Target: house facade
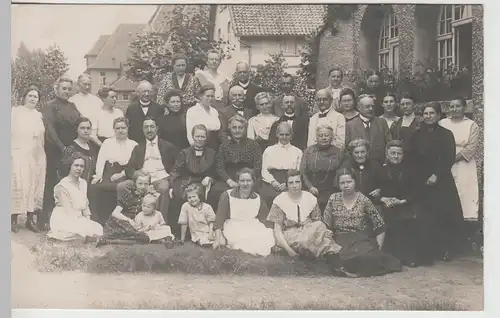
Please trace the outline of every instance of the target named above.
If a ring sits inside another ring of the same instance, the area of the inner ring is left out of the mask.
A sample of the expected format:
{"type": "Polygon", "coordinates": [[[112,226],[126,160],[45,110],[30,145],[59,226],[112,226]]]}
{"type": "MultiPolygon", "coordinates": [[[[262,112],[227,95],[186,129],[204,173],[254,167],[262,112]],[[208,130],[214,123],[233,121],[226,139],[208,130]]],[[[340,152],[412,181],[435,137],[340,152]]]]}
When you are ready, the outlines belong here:
{"type": "MultiPolygon", "coordinates": [[[[349,18],[334,22],[335,32],[324,28],[319,35],[317,83],[316,87],[328,87],[328,72],[331,67],[340,66],[346,70],[361,69],[377,69],[386,67],[401,74],[410,74],[422,67],[422,61],[427,67],[443,69],[451,64],[472,71],[472,97],[468,102],[468,111],[479,125],[484,129],[484,55],[483,32],[483,5],[433,5],[398,4],[394,5],[358,5],[349,18]]],[[[483,150],[482,133],[478,157],[482,162],[483,150]]],[[[449,101],[439,101],[445,108],[449,101]]]]}
{"type": "Polygon", "coordinates": [[[298,70],[301,59],[301,51],[306,44],[306,38],[318,30],[323,24],[323,18],[326,12],[325,6],[320,5],[218,5],[213,16],[214,20],[213,39],[227,41],[230,54],[230,58],[223,61],[220,68],[234,73],[236,63],[243,61],[247,62],[253,68],[260,64],[271,58],[269,54],[282,52],[287,64],[286,71],[293,74],[298,70]]]}
{"type": "Polygon", "coordinates": [[[113,88],[117,91],[118,95],[117,107],[123,108],[128,104],[137,85],[128,80],[125,76],[127,66],[126,62],[129,56],[128,49],[130,43],[136,38],[138,34],[145,31],[146,24],[120,24],[116,29],[112,35],[101,35],[92,48],[85,56],[87,67],[86,72],[92,76],[92,93],[96,95],[100,87],[105,86],[109,86],[113,88]]]}

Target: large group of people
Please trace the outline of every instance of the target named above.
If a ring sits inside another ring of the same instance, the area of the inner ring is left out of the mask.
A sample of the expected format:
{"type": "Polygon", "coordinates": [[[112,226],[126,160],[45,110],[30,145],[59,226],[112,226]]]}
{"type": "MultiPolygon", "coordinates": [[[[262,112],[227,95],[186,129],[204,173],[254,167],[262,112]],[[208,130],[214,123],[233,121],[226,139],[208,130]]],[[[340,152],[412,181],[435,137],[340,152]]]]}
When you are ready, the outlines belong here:
{"type": "Polygon", "coordinates": [[[188,59],[180,54],[172,58],[173,71],[166,74],[156,89],[147,81],[138,84],[136,97],[124,112],[116,107],[116,92],[108,87],[101,87],[97,96],[91,95],[91,77],[84,73],[76,80],[80,91],[70,98],[73,81],[64,75],[54,84],[56,97],[38,112],[36,107],[40,99],[40,90],[34,86],[27,87],[20,105],[12,109],[12,232],[18,232],[18,215],[27,214],[26,228],[35,232],[46,231],[52,240],[71,240],[78,237],[100,246],[104,244],[162,243],[168,247],[189,240],[204,247],[235,249],[264,257],[272,253],[326,260],[334,273],[343,276],[371,276],[400,271],[403,265],[412,267],[431,264],[437,260],[452,260],[464,243],[464,220],[478,220],[478,189],[475,158],[479,133],[478,124],[464,116],[466,102],[460,98],[452,100],[445,117],[439,104],[426,105],[421,115],[415,114],[414,99],[408,94],[400,96],[377,89],[379,77],[375,72],[367,78],[367,88],[359,90],[343,86],[343,69],[334,67],[330,72],[330,86],[316,91],[314,109],[309,109],[305,101],[293,93],[293,76],[285,74],[282,79],[282,93],[275,97],[251,81],[249,64],[237,63],[235,80],[226,77],[218,68],[222,57],[215,51],[208,51],[207,67],[192,74],[185,73],[188,59]]]}

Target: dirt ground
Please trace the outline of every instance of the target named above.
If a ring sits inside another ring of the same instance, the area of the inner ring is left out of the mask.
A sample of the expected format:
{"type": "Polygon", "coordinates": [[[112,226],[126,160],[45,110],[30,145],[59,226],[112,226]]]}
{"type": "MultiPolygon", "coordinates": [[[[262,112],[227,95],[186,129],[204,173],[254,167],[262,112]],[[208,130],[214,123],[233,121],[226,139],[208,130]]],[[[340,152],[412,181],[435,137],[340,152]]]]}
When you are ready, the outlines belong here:
{"type": "Polygon", "coordinates": [[[79,309],[104,308],[129,309],[216,309],[266,307],[266,303],[275,309],[305,308],[332,309],[404,309],[406,304],[414,302],[446,302],[454,304],[464,310],[483,310],[483,268],[481,260],[473,258],[464,258],[448,263],[439,263],[432,267],[406,269],[402,272],[381,277],[352,279],[332,277],[270,277],[248,276],[215,276],[168,274],[92,274],[77,272],[41,273],[33,266],[34,257],[26,245],[27,235],[13,233],[12,246],[12,308],[46,308],[79,309]]]}

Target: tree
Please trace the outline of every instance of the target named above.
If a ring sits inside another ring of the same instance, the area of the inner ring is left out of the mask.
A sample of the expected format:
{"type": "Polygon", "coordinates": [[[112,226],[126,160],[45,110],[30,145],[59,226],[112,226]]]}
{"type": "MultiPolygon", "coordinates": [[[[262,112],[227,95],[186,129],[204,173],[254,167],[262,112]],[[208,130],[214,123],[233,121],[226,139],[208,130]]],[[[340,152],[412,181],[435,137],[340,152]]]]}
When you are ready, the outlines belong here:
{"type": "Polygon", "coordinates": [[[68,67],[67,60],[64,54],[56,44],[51,45],[46,50],[38,49],[30,51],[22,42],[17,53],[16,58],[12,61],[11,66],[12,78],[11,76],[12,105],[19,104],[22,90],[30,85],[35,85],[39,87],[41,91],[41,105],[54,97],[54,91],[53,87],[54,83],[57,79],[68,71],[68,67]]]}
{"type": "Polygon", "coordinates": [[[153,83],[157,83],[161,78],[163,74],[172,70],[171,59],[174,54],[178,53],[182,53],[186,55],[188,59],[188,67],[187,72],[192,72],[196,69],[205,67],[205,52],[211,49],[215,49],[221,52],[222,58],[229,58],[231,49],[227,41],[222,40],[214,41],[210,39],[209,29],[211,29],[210,16],[211,5],[175,5],[171,13],[166,16],[163,24],[168,31],[164,33],[152,32],[138,36],[131,44],[129,48],[131,55],[127,62],[128,66],[127,77],[133,81],[147,80],[153,83]]]}

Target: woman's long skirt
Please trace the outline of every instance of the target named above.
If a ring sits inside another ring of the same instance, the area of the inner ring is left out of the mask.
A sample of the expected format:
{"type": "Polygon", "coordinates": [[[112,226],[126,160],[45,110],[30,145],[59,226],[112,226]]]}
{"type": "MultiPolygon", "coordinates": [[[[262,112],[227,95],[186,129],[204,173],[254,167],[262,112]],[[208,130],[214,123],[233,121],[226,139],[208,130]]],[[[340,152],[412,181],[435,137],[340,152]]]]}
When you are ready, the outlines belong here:
{"type": "Polygon", "coordinates": [[[78,213],[69,213],[61,207],[56,207],[52,213],[50,220],[50,231],[47,235],[52,238],[63,241],[67,241],[85,237],[88,236],[103,236],[103,228],[100,224],[89,219],[83,216],[74,216],[78,213]]]}
{"type": "Polygon", "coordinates": [[[115,218],[116,217],[111,216],[107,221],[104,227],[104,238],[107,240],[128,240],[135,241],[141,243],[149,243],[150,239],[148,235],[144,232],[140,232],[133,227],[129,222],[115,218]]]}
{"type": "Polygon", "coordinates": [[[329,253],[338,253],[341,248],[338,244],[335,243],[332,232],[328,230],[325,224],[320,221],[307,223],[298,227],[290,227],[283,232],[286,241],[290,247],[300,255],[309,258],[315,259],[326,255],[329,253]]]}
{"type": "Polygon", "coordinates": [[[393,272],[400,272],[402,269],[402,264],[397,258],[380,250],[375,238],[367,236],[358,232],[339,232],[334,235],[335,241],[342,246],[339,254],[342,266],[349,272],[363,277],[378,276],[393,272]]]}

